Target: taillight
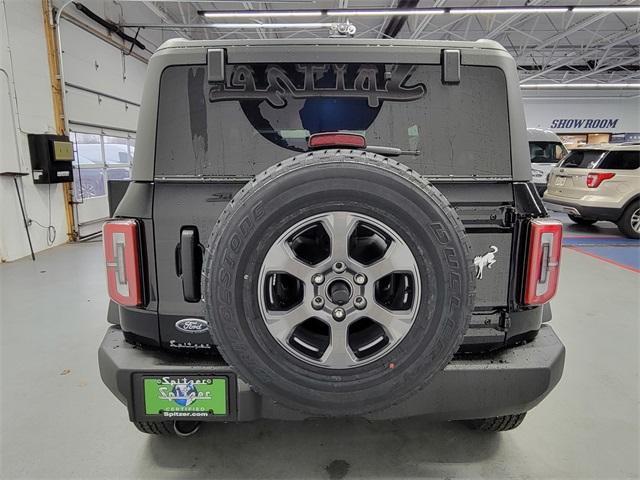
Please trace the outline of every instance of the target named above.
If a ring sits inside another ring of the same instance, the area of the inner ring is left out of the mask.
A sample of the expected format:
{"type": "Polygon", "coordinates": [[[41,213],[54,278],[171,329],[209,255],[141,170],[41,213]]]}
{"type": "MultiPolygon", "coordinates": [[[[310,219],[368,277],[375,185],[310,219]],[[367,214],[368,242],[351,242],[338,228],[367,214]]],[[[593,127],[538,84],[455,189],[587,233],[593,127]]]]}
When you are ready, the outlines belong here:
{"type": "Polygon", "coordinates": [[[141,277],[140,273],[138,224],[135,220],[107,221],[103,227],[103,241],[106,264],[108,292],[111,299],[120,305],[129,306],[136,306],[142,304],[141,277]]]}
{"type": "Polygon", "coordinates": [[[615,175],[615,173],[605,172],[594,172],[587,175],[586,183],[588,188],[596,188],[605,180],[612,179],[615,175]]]}
{"type": "Polygon", "coordinates": [[[555,294],[557,290],[562,242],[562,225],[559,221],[550,219],[535,219],[530,222],[529,244],[524,295],[524,303],[528,305],[541,305],[547,303],[555,294]]]}
{"type": "Polygon", "coordinates": [[[328,133],[320,133],[311,135],[308,141],[309,148],[339,147],[366,148],[366,141],[363,135],[348,133],[326,132],[328,133]]]}

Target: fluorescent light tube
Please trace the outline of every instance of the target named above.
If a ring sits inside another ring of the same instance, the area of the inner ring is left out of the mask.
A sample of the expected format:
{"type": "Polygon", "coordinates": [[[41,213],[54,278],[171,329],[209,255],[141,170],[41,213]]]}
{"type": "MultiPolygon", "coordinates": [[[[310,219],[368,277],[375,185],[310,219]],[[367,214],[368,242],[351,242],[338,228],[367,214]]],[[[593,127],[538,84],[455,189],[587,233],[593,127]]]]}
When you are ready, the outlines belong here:
{"type": "Polygon", "coordinates": [[[504,14],[527,13],[561,13],[570,11],[568,7],[521,7],[493,8],[489,7],[485,8],[479,7],[481,8],[452,8],[447,12],[451,14],[504,14]]]}
{"type": "Polygon", "coordinates": [[[211,23],[211,24],[202,25],[209,28],[232,29],[256,29],[260,28],[271,29],[300,28],[298,29],[326,28],[330,28],[335,23],[211,23]]]}
{"type": "Polygon", "coordinates": [[[547,83],[545,84],[521,84],[520,88],[525,90],[544,89],[640,89],[640,83],[612,83],[608,84],[604,83],[567,83],[563,84],[555,83],[547,83]]]}
{"type": "Polygon", "coordinates": [[[423,9],[417,8],[415,9],[356,9],[330,10],[326,11],[327,16],[396,16],[419,15],[437,15],[446,13],[446,9],[423,9]]]}
{"type": "Polygon", "coordinates": [[[203,13],[203,16],[207,18],[272,18],[295,17],[314,17],[321,16],[322,12],[318,10],[311,10],[307,11],[303,10],[295,11],[284,11],[273,10],[269,11],[208,11],[203,13]]]}
{"type": "Polygon", "coordinates": [[[626,12],[640,12],[640,6],[615,6],[611,7],[601,6],[586,7],[578,6],[574,6],[571,10],[578,13],[581,12],[612,12],[610,13],[619,12],[621,13],[626,12]]]}

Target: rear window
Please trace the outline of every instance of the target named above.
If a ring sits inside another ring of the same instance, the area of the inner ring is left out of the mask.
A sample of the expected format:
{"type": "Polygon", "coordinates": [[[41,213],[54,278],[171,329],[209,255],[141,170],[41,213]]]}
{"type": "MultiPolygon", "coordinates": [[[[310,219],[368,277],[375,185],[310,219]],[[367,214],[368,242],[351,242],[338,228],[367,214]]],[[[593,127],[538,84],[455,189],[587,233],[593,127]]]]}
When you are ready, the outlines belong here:
{"type": "Polygon", "coordinates": [[[640,152],[636,151],[610,151],[601,162],[598,168],[605,169],[609,169],[632,170],[640,168],[640,152]]]}
{"type": "Polygon", "coordinates": [[[554,142],[529,142],[530,156],[532,163],[556,163],[564,157],[567,151],[562,143],[554,142]]]}
{"type": "Polygon", "coordinates": [[[614,151],[592,150],[575,150],[570,153],[563,162],[561,166],[565,168],[602,169],[612,169],[631,170],[640,168],[640,152],[634,151],[614,151]]]}
{"type": "Polygon", "coordinates": [[[590,169],[595,167],[607,152],[600,150],[574,150],[566,157],[561,166],[564,168],[577,168],[590,169]]]}
{"type": "Polygon", "coordinates": [[[416,155],[399,157],[399,161],[423,174],[446,175],[511,176],[511,166],[506,81],[501,69],[488,67],[462,66],[460,85],[443,85],[440,65],[290,64],[246,64],[226,66],[224,83],[208,83],[205,66],[177,66],[166,68],[161,77],[156,146],[156,175],[251,176],[288,157],[306,151],[309,135],[323,132],[351,132],[365,135],[368,145],[393,147],[415,151],[416,155]]]}

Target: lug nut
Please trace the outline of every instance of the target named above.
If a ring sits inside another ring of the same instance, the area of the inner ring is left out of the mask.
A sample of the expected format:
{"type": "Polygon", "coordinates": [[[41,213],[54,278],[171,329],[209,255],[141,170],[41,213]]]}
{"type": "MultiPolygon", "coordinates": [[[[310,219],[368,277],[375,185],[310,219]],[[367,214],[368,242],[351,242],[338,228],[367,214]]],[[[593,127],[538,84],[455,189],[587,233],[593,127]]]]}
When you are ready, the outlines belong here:
{"type": "Polygon", "coordinates": [[[322,297],[318,296],[316,297],[314,297],[312,301],[312,307],[317,310],[318,310],[322,309],[324,305],[324,301],[322,297]]]}
{"type": "Polygon", "coordinates": [[[343,321],[346,316],[346,311],[342,308],[337,308],[333,310],[332,314],[333,318],[337,321],[343,321]]]}
{"type": "Polygon", "coordinates": [[[359,296],[354,299],[354,307],[360,310],[366,308],[367,302],[365,298],[360,296],[359,296]]]}
{"type": "Polygon", "coordinates": [[[346,269],[347,268],[345,263],[341,262],[336,262],[332,267],[334,272],[339,273],[343,273],[346,269]]]}
{"type": "Polygon", "coordinates": [[[323,274],[319,273],[312,276],[312,282],[316,285],[320,285],[324,282],[325,278],[323,274]]]}
{"type": "Polygon", "coordinates": [[[367,276],[361,273],[356,273],[358,274],[354,275],[354,282],[358,285],[362,285],[366,284],[367,280],[367,276]]]}

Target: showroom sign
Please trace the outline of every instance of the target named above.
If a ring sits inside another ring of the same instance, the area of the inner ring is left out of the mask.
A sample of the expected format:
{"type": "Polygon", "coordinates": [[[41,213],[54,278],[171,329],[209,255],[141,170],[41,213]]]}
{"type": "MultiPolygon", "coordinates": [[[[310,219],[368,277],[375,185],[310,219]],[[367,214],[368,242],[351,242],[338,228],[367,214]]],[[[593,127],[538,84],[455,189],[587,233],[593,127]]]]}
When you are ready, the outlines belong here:
{"type": "Polygon", "coordinates": [[[600,129],[607,128],[611,129],[616,127],[619,121],[618,117],[614,119],[613,118],[593,119],[579,118],[581,119],[555,119],[551,121],[550,128],[555,129],[578,129],[583,128],[587,129],[590,128],[594,129],[596,128],[600,129]]]}

